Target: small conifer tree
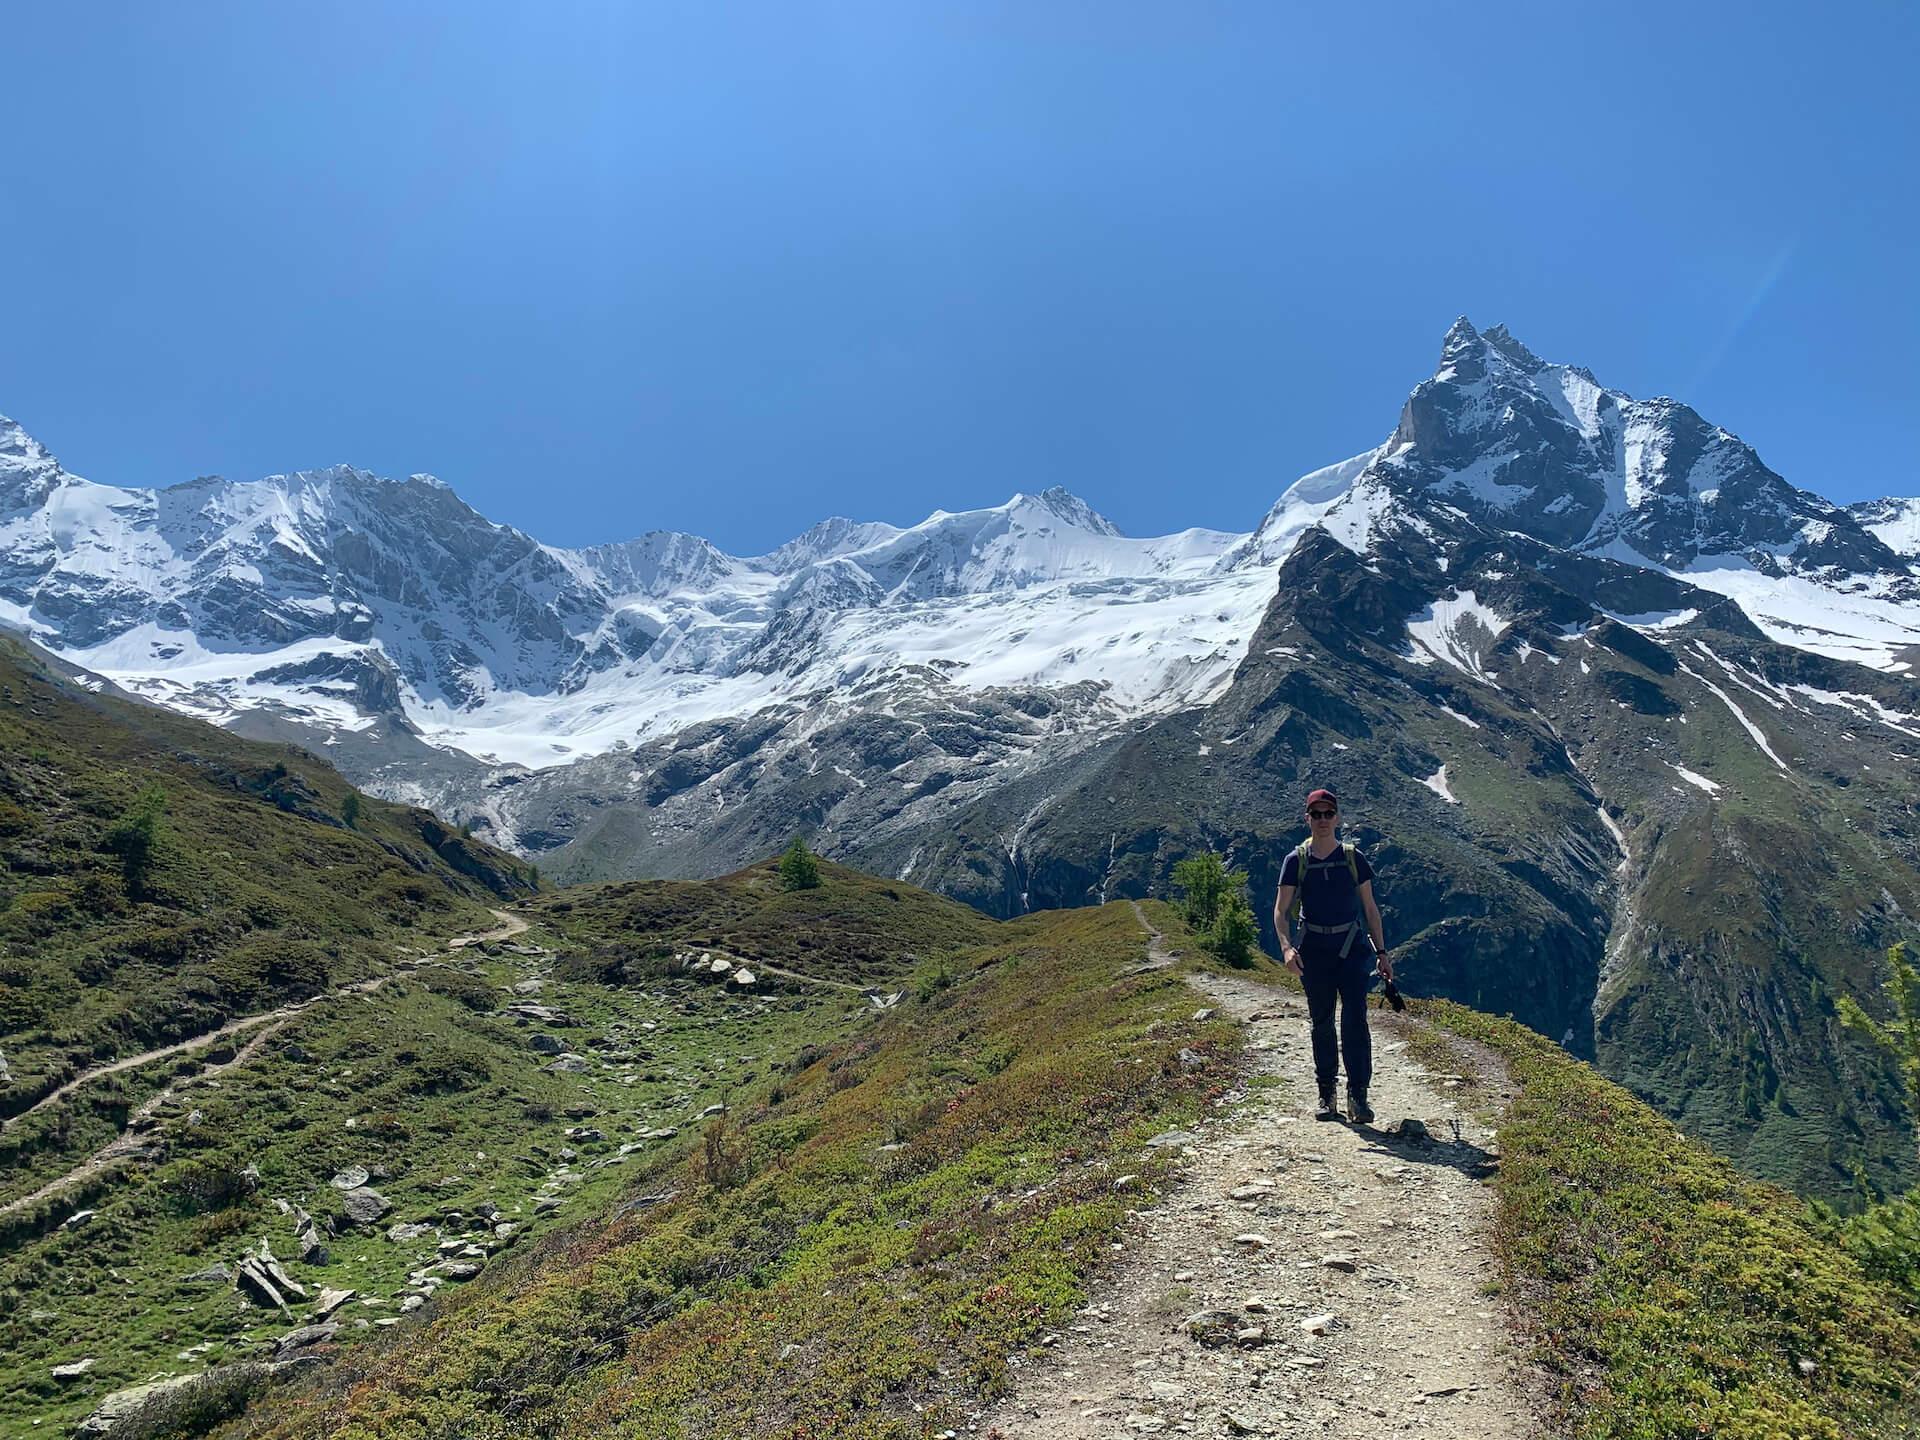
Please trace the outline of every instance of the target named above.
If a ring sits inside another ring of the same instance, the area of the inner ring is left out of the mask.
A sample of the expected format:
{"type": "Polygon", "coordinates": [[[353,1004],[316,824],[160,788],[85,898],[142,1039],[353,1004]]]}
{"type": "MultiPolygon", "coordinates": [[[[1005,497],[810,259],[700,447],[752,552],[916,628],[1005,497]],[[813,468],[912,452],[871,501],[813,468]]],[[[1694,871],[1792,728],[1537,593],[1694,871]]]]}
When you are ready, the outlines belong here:
{"type": "Polygon", "coordinates": [[[341,815],[344,823],[349,829],[356,828],[362,812],[362,801],[359,792],[349,790],[342,804],[341,815]]]}
{"type": "Polygon", "coordinates": [[[145,898],[161,834],[161,823],[166,804],[166,792],[158,784],[149,784],[139,793],[131,807],[107,832],[101,848],[120,857],[127,891],[135,899],[145,898]]]}
{"type": "Polygon", "coordinates": [[[783,888],[789,891],[816,888],[822,884],[818,862],[801,837],[796,834],[779,861],[778,872],[783,888]]]}

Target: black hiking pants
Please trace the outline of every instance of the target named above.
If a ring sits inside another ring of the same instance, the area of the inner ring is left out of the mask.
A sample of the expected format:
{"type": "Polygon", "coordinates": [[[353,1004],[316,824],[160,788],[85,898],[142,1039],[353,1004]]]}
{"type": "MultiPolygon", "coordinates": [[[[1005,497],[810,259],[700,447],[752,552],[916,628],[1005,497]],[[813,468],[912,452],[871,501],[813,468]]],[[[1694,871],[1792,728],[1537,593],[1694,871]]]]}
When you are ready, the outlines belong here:
{"type": "Polygon", "coordinates": [[[1308,1003],[1316,1078],[1321,1094],[1334,1092],[1340,1059],[1344,1055],[1349,1090],[1364,1090],[1370,1085],[1373,1067],[1367,1001],[1375,955],[1365,936],[1357,936],[1345,960],[1341,958],[1337,946],[1301,946],[1302,982],[1308,1003]],[[1340,1010],[1337,1040],[1335,1022],[1336,1001],[1340,1010]]]}

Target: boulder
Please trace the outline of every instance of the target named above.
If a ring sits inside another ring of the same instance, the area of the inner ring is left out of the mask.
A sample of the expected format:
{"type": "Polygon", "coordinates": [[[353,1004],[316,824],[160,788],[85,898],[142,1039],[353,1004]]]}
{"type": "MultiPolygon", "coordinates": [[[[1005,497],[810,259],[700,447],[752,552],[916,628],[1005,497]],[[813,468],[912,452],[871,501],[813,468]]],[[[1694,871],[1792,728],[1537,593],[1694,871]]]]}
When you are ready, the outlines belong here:
{"type": "Polygon", "coordinates": [[[233,1271],[223,1262],[215,1262],[203,1269],[181,1277],[181,1284],[218,1284],[223,1285],[233,1280],[233,1271]]]}
{"type": "Polygon", "coordinates": [[[557,1037],[544,1033],[538,1033],[531,1036],[528,1041],[529,1048],[537,1054],[548,1055],[558,1055],[564,1052],[565,1046],[557,1037]]]}
{"type": "Polygon", "coordinates": [[[324,1321],[356,1294],[355,1290],[325,1288],[320,1293],[313,1310],[313,1318],[317,1321],[324,1321]]]}
{"type": "Polygon", "coordinates": [[[262,1258],[254,1262],[262,1268],[280,1295],[285,1299],[306,1300],[308,1296],[305,1287],[291,1277],[277,1260],[268,1255],[263,1254],[262,1258]]]}
{"type": "Polygon", "coordinates": [[[386,1238],[393,1243],[408,1243],[430,1233],[432,1226],[424,1223],[399,1223],[390,1227],[386,1232],[386,1238]]]}
{"type": "Polygon", "coordinates": [[[65,1381],[75,1379],[85,1375],[96,1363],[94,1357],[86,1357],[78,1361],[52,1366],[49,1372],[54,1380],[65,1381]]]}
{"type": "Polygon", "coordinates": [[[353,1165],[344,1168],[331,1177],[330,1183],[336,1190],[349,1191],[365,1186],[370,1178],[368,1170],[360,1165],[353,1165]]]}
{"type": "Polygon", "coordinates": [[[276,1355],[284,1356],[296,1350],[308,1348],[329,1341],[338,1333],[340,1326],[336,1323],[322,1323],[299,1327],[276,1340],[276,1355]]]}
{"type": "Polygon", "coordinates": [[[354,1223],[364,1226],[373,1224],[391,1207],[390,1202],[377,1191],[362,1185],[346,1191],[341,1197],[341,1204],[346,1214],[354,1223]]]}
{"type": "Polygon", "coordinates": [[[731,986],[740,989],[746,989],[754,987],[757,983],[757,977],[750,971],[743,967],[734,971],[729,975],[727,983],[731,986]]]}
{"type": "Polygon", "coordinates": [[[234,1274],[234,1287],[244,1295],[269,1308],[276,1309],[285,1309],[285,1300],[271,1279],[257,1261],[250,1258],[241,1262],[234,1274]]]}
{"type": "Polygon", "coordinates": [[[554,1062],[542,1068],[553,1073],[567,1073],[572,1074],[585,1073],[591,1068],[590,1063],[586,1058],[575,1053],[563,1053],[554,1062]]]}

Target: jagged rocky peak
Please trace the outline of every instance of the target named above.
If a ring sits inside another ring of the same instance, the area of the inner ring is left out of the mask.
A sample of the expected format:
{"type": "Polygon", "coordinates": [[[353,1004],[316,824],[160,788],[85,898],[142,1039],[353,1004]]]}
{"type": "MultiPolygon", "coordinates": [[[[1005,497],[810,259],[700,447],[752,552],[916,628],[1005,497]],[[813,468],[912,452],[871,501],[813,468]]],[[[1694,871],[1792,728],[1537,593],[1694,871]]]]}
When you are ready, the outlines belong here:
{"type": "Polygon", "coordinates": [[[1852,503],[1847,508],[1849,513],[1892,551],[1911,560],[1920,559],[1920,497],[1886,497],[1852,503]]]}
{"type": "Polygon", "coordinates": [[[12,508],[39,503],[58,480],[62,473],[58,463],[42,444],[11,418],[0,414],[0,503],[12,508]]]}
{"type": "Polygon", "coordinates": [[[1680,402],[1663,396],[1643,401],[1602,385],[1584,368],[1544,361],[1501,324],[1481,333],[1463,316],[1448,329],[1436,373],[1413,389],[1379,469],[1389,488],[1413,505],[1431,499],[1455,506],[1479,520],[1563,547],[1600,550],[1619,543],[1655,565],[1685,568],[1703,556],[1731,555],[1774,573],[1799,568],[1872,575],[1906,568],[1859,520],[1823,499],[1794,487],[1766,467],[1749,445],[1680,402]]]}
{"type": "Polygon", "coordinates": [[[899,527],[881,522],[862,522],[835,515],[818,523],[790,541],[756,559],[754,563],[777,574],[790,574],[806,566],[821,563],[880,544],[900,534],[899,527]]]}
{"type": "Polygon", "coordinates": [[[743,569],[746,563],[724,553],[704,538],[684,532],[658,530],[624,542],[589,547],[572,552],[602,582],[610,595],[660,597],[682,589],[709,590],[743,569]]]}
{"type": "Polygon", "coordinates": [[[1018,493],[1007,503],[1010,513],[1026,518],[1037,511],[1061,520],[1074,527],[1098,535],[1119,537],[1121,533],[1114,524],[1079,497],[1062,486],[1056,485],[1036,494],[1018,493]]]}

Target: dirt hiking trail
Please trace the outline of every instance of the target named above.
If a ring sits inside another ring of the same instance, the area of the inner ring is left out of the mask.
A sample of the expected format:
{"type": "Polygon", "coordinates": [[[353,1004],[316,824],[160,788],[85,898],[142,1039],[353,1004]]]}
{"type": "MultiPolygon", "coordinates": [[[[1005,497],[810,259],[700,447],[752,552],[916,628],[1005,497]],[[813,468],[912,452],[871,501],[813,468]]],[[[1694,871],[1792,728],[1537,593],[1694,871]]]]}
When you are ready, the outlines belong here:
{"type": "MultiPolygon", "coordinates": [[[[11,1125],[53,1105],[76,1090],[106,1076],[213,1045],[217,1041],[267,1026],[229,1059],[206,1065],[185,1083],[197,1083],[253,1059],[286,1022],[323,1000],[374,993],[394,977],[391,973],[341,985],[332,990],[255,1015],[237,1018],[198,1036],[105,1063],[79,1074],[2,1124],[11,1125]]],[[[144,1147],[138,1135],[162,1104],[172,1098],[183,1081],[176,1080],[144,1101],[130,1116],[120,1135],[70,1170],[33,1192],[0,1205],[0,1217],[20,1211],[97,1174],[121,1160],[141,1155],[144,1147]]],[[[455,937],[445,943],[449,952],[479,943],[509,939],[529,929],[527,922],[497,907],[491,912],[501,924],[495,930],[455,937]]]]}
{"type": "MultiPolygon", "coordinates": [[[[1201,1004],[1248,1026],[1248,1068],[1222,1111],[1188,1133],[1182,1177],[1153,1210],[1135,1216],[1118,1274],[1039,1360],[1016,1373],[1011,1394],[981,1417],[975,1433],[1011,1440],[1118,1440],[1142,1434],[1377,1437],[1398,1433],[1469,1440],[1518,1440],[1535,1435],[1544,1384],[1521,1360],[1498,1293],[1499,1269],[1488,1245],[1495,1200],[1488,1183],[1497,1165],[1492,1131],[1477,1115],[1501,1110],[1513,1091],[1495,1056],[1462,1040],[1453,1044],[1477,1069],[1471,1076],[1432,1075],[1412,1058],[1405,1037],[1423,1022],[1373,1011],[1375,1127],[1315,1121],[1308,1011],[1300,994],[1228,975],[1191,976],[1201,1004]],[[1408,1117],[1425,1123],[1428,1140],[1387,1132],[1408,1117]]],[[[1149,936],[1149,964],[1172,958],[1142,914],[1149,936]]]]}

